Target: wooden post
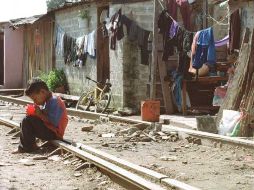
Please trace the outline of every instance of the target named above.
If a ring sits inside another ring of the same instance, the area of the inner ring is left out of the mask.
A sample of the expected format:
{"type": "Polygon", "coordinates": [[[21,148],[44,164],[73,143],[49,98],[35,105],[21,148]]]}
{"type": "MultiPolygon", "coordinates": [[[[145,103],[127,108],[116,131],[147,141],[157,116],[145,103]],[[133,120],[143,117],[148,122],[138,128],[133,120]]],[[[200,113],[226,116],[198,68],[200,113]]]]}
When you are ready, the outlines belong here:
{"type": "Polygon", "coordinates": [[[150,95],[150,99],[155,99],[156,95],[156,80],[157,62],[157,55],[158,37],[158,29],[157,25],[158,11],[158,0],[154,0],[154,10],[153,27],[153,38],[152,55],[151,72],[150,95]]]}

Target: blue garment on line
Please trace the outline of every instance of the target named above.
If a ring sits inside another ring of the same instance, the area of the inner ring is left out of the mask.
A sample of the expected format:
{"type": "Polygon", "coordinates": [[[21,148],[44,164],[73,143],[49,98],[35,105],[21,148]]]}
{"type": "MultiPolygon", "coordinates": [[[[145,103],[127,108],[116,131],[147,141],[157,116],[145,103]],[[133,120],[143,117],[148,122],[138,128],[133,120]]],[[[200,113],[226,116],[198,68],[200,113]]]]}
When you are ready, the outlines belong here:
{"type": "Polygon", "coordinates": [[[210,26],[210,28],[200,31],[197,43],[196,53],[193,56],[193,68],[198,69],[200,69],[204,63],[208,62],[210,64],[215,64],[216,62],[216,57],[215,44],[213,32],[213,30],[210,26]]]}
{"type": "Polygon", "coordinates": [[[173,90],[173,92],[177,108],[179,112],[181,111],[182,107],[182,85],[183,75],[180,74],[175,71],[173,71],[172,74],[174,80],[175,86],[173,90]]]}

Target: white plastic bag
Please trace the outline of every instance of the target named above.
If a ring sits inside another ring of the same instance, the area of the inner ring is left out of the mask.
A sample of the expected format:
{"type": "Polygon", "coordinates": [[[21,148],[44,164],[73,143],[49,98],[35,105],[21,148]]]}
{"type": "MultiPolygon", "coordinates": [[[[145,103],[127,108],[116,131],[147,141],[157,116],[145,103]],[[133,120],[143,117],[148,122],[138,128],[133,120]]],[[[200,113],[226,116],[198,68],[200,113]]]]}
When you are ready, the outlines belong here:
{"type": "Polygon", "coordinates": [[[236,125],[241,116],[241,112],[232,110],[223,110],[222,118],[219,125],[218,132],[221,135],[227,135],[231,133],[236,125]]]}

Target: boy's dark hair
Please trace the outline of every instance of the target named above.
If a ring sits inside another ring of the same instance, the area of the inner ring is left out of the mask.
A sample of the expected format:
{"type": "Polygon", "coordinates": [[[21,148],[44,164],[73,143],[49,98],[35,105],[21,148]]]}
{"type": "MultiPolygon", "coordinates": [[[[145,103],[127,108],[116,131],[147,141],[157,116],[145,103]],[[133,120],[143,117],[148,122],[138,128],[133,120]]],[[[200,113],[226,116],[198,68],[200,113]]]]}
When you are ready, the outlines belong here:
{"type": "Polygon", "coordinates": [[[45,90],[49,91],[49,89],[46,83],[39,78],[32,78],[28,83],[28,85],[25,91],[25,93],[28,97],[29,96],[34,93],[38,93],[41,89],[45,89],[45,90]]]}

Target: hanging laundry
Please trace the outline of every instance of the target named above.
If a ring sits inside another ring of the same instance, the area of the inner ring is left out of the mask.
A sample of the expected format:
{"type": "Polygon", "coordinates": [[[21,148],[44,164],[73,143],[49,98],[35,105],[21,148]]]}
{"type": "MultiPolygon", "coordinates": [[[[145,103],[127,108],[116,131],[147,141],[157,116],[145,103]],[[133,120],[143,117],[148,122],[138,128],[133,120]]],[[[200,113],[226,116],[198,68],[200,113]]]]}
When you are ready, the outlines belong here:
{"type": "Polygon", "coordinates": [[[110,48],[113,50],[117,49],[116,48],[116,42],[117,40],[121,40],[124,36],[123,29],[123,25],[121,19],[122,15],[121,10],[120,8],[119,11],[111,17],[110,22],[111,22],[111,26],[110,29],[111,33],[110,48]]]}
{"type": "Polygon", "coordinates": [[[90,33],[91,34],[85,35],[84,40],[84,52],[89,54],[91,57],[95,58],[96,56],[96,34],[95,30],[90,33]]]}
{"type": "Polygon", "coordinates": [[[176,36],[177,32],[179,27],[177,22],[175,21],[173,21],[170,28],[169,35],[169,36],[171,39],[176,36]]]}
{"type": "Polygon", "coordinates": [[[198,35],[197,43],[196,48],[193,54],[192,67],[196,69],[197,69],[201,68],[204,63],[208,62],[208,64],[213,65],[215,65],[216,59],[215,43],[214,41],[213,30],[210,26],[210,28],[200,31],[198,35]]]}
{"type": "Polygon", "coordinates": [[[139,27],[138,28],[138,44],[141,50],[141,64],[146,65],[150,64],[149,63],[149,57],[148,44],[148,40],[150,33],[150,32],[143,29],[139,27]]]}
{"type": "Polygon", "coordinates": [[[185,3],[187,3],[187,0],[175,0],[178,5],[181,6],[185,3]]]}
{"type": "Polygon", "coordinates": [[[74,61],[75,61],[76,55],[76,40],[73,38],[67,35],[64,35],[63,45],[64,53],[64,61],[66,65],[66,63],[70,63],[74,61]]]}
{"type": "Polygon", "coordinates": [[[192,9],[188,2],[185,0],[166,0],[166,3],[167,9],[169,13],[175,21],[176,19],[177,21],[177,12],[179,7],[180,11],[182,17],[184,28],[190,31],[194,30],[193,29],[191,22],[192,9]]]}
{"type": "Polygon", "coordinates": [[[73,65],[75,67],[79,67],[81,68],[85,63],[87,57],[85,52],[84,54],[84,44],[85,36],[83,36],[76,39],[76,41],[77,53],[76,51],[77,55],[77,61],[76,59],[73,65]]]}
{"type": "Polygon", "coordinates": [[[177,18],[177,6],[178,8],[176,1],[174,0],[166,0],[166,3],[167,9],[169,13],[172,17],[172,18],[176,20],[177,18]]]}
{"type": "Polygon", "coordinates": [[[55,29],[55,45],[56,53],[59,55],[63,56],[64,52],[63,49],[63,45],[64,37],[65,33],[62,28],[57,25],[55,29]]]}
{"type": "Polygon", "coordinates": [[[164,10],[163,10],[161,14],[159,16],[158,23],[159,33],[163,35],[163,50],[164,48],[163,54],[163,58],[162,56],[163,61],[167,61],[169,56],[172,56],[174,53],[174,48],[176,41],[175,43],[175,38],[170,38],[169,35],[169,31],[171,27],[171,25],[173,21],[171,17],[169,15],[168,11],[164,10]]]}
{"type": "Polygon", "coordinates": [[[185,52],[189,52],[191,49],[192,44],[193,40],[194,34],[195,33],[191,32],[185,30],[184,32],[183,41],[183,51],[185,52]]]}
{"type": "Polygon", "coordinates": [[[239,13],[239,9],[232,14],[231,13],[230,20],[229,37],[229,52],[230,54],[234,52],[235,49],[240,49],[240,39],[241,21],[239,13]]]}
{"type": "Polygon", "coordinates": [[[222,46],[227,45],[227,44],[229,41],[229,35],[226,36],[222,39],[215,42],[215,47],[219,47],[222,46]]]}

